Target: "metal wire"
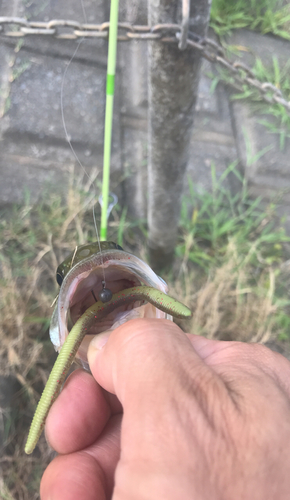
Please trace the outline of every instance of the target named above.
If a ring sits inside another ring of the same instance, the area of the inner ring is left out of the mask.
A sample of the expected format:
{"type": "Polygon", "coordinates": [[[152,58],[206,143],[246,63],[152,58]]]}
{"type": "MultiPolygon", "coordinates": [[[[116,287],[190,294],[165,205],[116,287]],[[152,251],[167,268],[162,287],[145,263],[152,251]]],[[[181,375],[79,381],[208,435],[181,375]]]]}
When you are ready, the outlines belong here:
{"type": "MultiPolygon", "coordinates": [[[[132,25],[126,22],[120,22],[118,26],[118,41],[128,42],[134,40],[156,41],[177,44],[181,50],[188,46],[199,51],[203,57],[212,63],[218,64],[229,71],[234,80],[233,85],[241,90],[244,84],[256,90],[260,98],[270,104],[276,103],[282,105],[290,114],[290,102],[283,97],[281,90],[270,82],[261,82],[255,78],[253,71],[244,63],[237,61],[230,61],[226,56],[223,47],[210,38],[203,38],[192,32],[187,32],[187,40],[184,36],[187,30],[186,23],[181,25],[175,24],[159,24],[154,26],[140,25],[132,25]]],[[[16,17],[0,17],[0,37],[17,38],[28,36],[42,36],[55,38],[61,40],[75,40],[79,38],[92,39],[108,39],[109,27],[109,22],[98,24],[81,23],[70,20],[51,20],[47,22],[36,22],[16,17]]]]}

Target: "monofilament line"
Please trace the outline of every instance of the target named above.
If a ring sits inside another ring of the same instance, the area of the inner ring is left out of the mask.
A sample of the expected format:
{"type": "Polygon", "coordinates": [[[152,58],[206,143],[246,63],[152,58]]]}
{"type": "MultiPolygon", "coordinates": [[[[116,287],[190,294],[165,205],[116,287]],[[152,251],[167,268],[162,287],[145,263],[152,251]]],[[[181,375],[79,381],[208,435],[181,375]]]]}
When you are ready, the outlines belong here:
{"type": "MultiPolygon", "coordinates": [[[[91,179],[83,164],[82,164],[72,145],[70,137],[68,133],[64,113],[64,106],[63,102],[64,90],[64,86],[66,79],[67,72],[79,49],[82,42],[83,42],[84,38],[81,38],[78,43],[76,48],[67,65],[63,74],[61,85],[60,100],[60,104],[62,121],[63,127],[65,134],[66,139],[73,154],[77,162],[91,183],[91,179]]],[[[103,279],[105,282],[105,271],[103,265],[103,260],[99,234],[96,218],[95,211],[95,202],[93,205],[93,217],[94,225],[98,242],[100,255],[102,260],[103,279]]],[[[82,0],[81,0],[81,4],[85,23],[87,23],[87,18],[85,8],[82,0]]],[[[95,200],[97,197],[97,193],[94,184],[91,184],[95,192],[95,200]]]]}

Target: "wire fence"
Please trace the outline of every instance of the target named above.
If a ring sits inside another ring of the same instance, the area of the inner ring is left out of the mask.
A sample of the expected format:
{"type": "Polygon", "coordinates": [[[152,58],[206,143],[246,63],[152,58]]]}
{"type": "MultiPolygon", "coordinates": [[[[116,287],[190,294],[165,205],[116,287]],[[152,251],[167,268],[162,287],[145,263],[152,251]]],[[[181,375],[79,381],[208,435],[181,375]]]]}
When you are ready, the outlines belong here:
{"type": "MultiPolygon", "coordinates": [[[[181,48],[189,47],[199,51],[204,58],[211,62],[219,65],[228,71],[233,80],[230,84],[242,91],[244,84],[256,90],[262,100],[270,104],[281,104],[290,114],[290,102],[283,95],[280,89],[269,81],[262,82],[256,78],[252,69],[241,61],[231,61],[226,55],[222,46],[214,40],[207,37],[203,38],[195,33],[186,30],[186,39],[184,39],[185,30],[183,26],[176,24],[159,24],[154,26],[142,25],[134,25],[122,21],[118,26],[118,42],[128,42],[133,40],[154,41],[176,44],[181,48]]],[[[16,17],[0,17],[0,37],[19,39],[28,36],[38,36],[51,37],[60,40],[75,40],[80,38],[91,39],[108,39],[110,23],[106,22],[101,24],[86,24],[71,20],[51,20],[47,22],[29,21],[25,19],[16,17]]]]}

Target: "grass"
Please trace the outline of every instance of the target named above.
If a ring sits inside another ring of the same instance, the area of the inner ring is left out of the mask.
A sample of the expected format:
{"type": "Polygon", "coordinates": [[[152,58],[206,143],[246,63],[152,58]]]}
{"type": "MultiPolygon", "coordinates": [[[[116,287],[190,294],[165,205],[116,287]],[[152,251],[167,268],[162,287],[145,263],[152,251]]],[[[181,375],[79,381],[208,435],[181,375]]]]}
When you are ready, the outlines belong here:
{"type": "Polygon", "coordinates": [[[233,29],[246,28],[258,31],[264,34],[270,33],[284,38],[290,41],[290,4],[284,5],[281,0],[239,0],[232,2],[225,0],[212,0],[211,17],[210,25],[219,36],[231,33],[233,29]]]}
{"type": "MultiPolygon", "coordinates": [[[[31,205],[28,195],[24,205],[10,209],[0,226],[0,262],[1,270],[0,293],[0,356],[1,376],[11,377],[14,382],[13,397],[7,404],[2,420],[5,441],[1,455],[3,480],[0,484],[0,497],[10,499],[25,499],[38,498],[39,481],[44,469],[53,456],[42,437],[36,452],[28,458],[24,453],[24,444],[34,410],[55,358],[55,354],[47,333],[51,310],[50,305],[57,292],[55,272],[57,266],[75,246],[96,239],[92,213],[92,196],[88,185],[69,183],[66,200],[54,193],[46,193],[36,206],[31,205]]],[[[290,275],[285,254],[285,246],[289,241],[282,229],[273,225],[275,213],[273,205],[262,210],[259,199],[253,202],[248,197],[246,187],[234,165],[231,165],[220,179],[216,179],[215,170],[212,166],[212,193],[197,193],[191,183],[189,193],[183,202],[175,267],[171,275],[164,276],[170,283],[170,292],[186,302],[194,311],[194,319],[182,326],[188,330],[214,338],[265,341],[273,336],[288,339],[289,317],[286,312],[289,305],[286,292],[290,275]],[[242,185],[240,193],[233,197],[226,185],[230,175],[237,175],[242,185]]],[[[128,221],[125,210],[115,207],[112,212],[109,225],[109,238],[119,243],[146,260],[145,238],[146,228],[144,221],[128,221]]]]}
{"type": "Polygon", "coordinates": [[[285,249],[290,241],[282,227],[275,227],[275,205],[270,205],[263,209],[259,199],[251,200],[248,195],[246,186],[235,167],[231,165],[217,181],[214,166],[212,166],[212,192],[197,193],[189,180],[189,196],[183,200],[180,240],[176,250],[178,257],[182,260],[180,266],[180,274],[186,282],[184,288],[187,292],[189,302],[194,311],[193,321],[190,327],[192,332],[198,332],[211,338],[266,342],[274,335],[284,339],[289,336],[289,311],[290,301],[287,297],[290,276],[289,269],[286,273],[284,263],[286,259],[285,249]],[[237,176],[241,184],[241,190],[233,197],[225,182],[230,174],[237,176]],[[196,267],[200,270],[195,276],[191,275],[196,267]],[[193,286],[194,280],[200,284],[193,286]]]}
{"type": "MultiPolygon", "coordinates": [[[[290,41],[290,4],[285,4],[280,0],[239,0],[232,2],[225,0],[213,0],[211,11],[211,26],[219,37],[223,38],[225,34],[229,34],[235,29],[246,28],[258,31],[264,34],[271,33],[290,41]]],[[[218,68],[218,75],[213,76],[212,90],[220,80],[226,82],[240,91],[231,98],[236,99],[246,99],[259,104],[253,110],[265,116],[260,121],[270,133],[279,134],[280,148],[282,151],[285,146],[285,140],[290,137],[290,114],[281,104],[261,102],[261,97],[255,88],[245,83],[240,85],[236,79],[223,68],[218,68]]],[[[266,67],[260,59],[256,58],[254,66],[252,70],[256,79],[262,83],[269,82],[281,90],[283,97],[290,102],[290,94],[289,63],[280,68],[278,58],[273,56],[272,67],[266,67]]],[[[223,44],[229,52],[237,52],[237,47],[230,47],[223,39],[223,44]]],[[[265,95],[271,100],[272,94],[271,87],[265,95]]],[[[246,73],[241,70],[240,77],[246,76],[246,73]]]]}
{"type": "MultiPolygon", "coordinates": [[[[237,56],[247,48],[231,46],[225,42],[224,35],[229,34],[235,29],[244,28],[255,30],[263,34],[269,33],[290,40],[290,4],[279,0],[239,0],[232,2],[225,0],[213,0],[211,11],[211,26],[220,38],[224,47],[228,54],[233,53],[237,56]]],[[[280,149],[284,150],[286,138],[290,138],[290,114],[281,104],[262,101],[261,96],[255,87],[239,81],[223,67],[217,65],[217,74],[211,76],[213,80],[212,91],[220,80],[236,88],[239,92],[232,96],[232,99],[244,99],[255,103],[252,107],[253,111],[262,115],[260,123],[265,126],[269,133],[279,134],[280,149]]],[[[252,70],[255,79],[262,83],[268,82],[278,88],[286,101],[290,101],[290,80],[289,76],[290,64],[284,64],[282,68],[278,59],[275,55],[272,60],[272,65],[266,66],[257,56],[252,70]]],[[[271,100],[273,92],[269,84],[265,97],[271,100]]],[[[239,74],[240,78],[247,76],[245,71],[240,69],[239,74]]]]}
{"type": "MultiPolygon", "coordinates": [[[[1,417],[5,440],[1,455],[1,468],[3,472],[3,483],[0,487],[0,497],[9,498],[8,491],[12,498],[30,499],[39,497],[37,493],[42,471],[52,457],[43,437],[37,453],[28,458],[23,452],[26,436],[36,404],[55,358],[54,350],[49,339],[47,329],[52,311],[50,305],[57,292],[55,277],[56,266],[76,244],[88,241],[93,238],[93,225],[86,223],[85,207],[90,206],[92,197],[86,188],[76,189],[71,184],[68,189],[67,199],[63,200],[52,192],[44,194],[43,201],[32,207],[28,196],[24,206],[15,207],[3,214],[0,230],[0,310],[0,348],[1,386],[11,378],[18,383],[4,413],[1,417]]],[[[10,396],[8,383],[6,392],[9,400],[10,396]]]]}
{"type": "MultiPolygon", "coordinates": [[[[1,469],[3,473],[3,479],[0,483],[0,498],[25,499],[37,498],[40,479],[44,469],[54,455],[48,450],[44,437],[40,440],[38,450],[28,458],[24,453],[24,445],[35,408],[56,356],[48,335],[48,328],[52,312],[51,305],[58,291],[55,276],[57,266],[76,245],[97,240],[92,215],[92,205],[96,195],[90,192],[91,181],[85,185],[82,179],[69,183],[65,199],[48,188],[36,205],[31,205],[28,193],[24,205],[11,207],[1,212],[0,233],[0,384],[5,390],[8,401],[5,410],[0,416],[0,425],[1,469]]],[[[145,230],[141,221],[130,222],[126,220],[126,213],[117,206],[112,212],[110,222],[110,238],[140,254],[140,237],[145,230]]],[[[97,221],[99,216],[97,207],[97,221]]]]}
{"type": "MultiPolygon", "coordinates": [[[[234,95],[232,99],[249,99],[257,104],[252,109],[265,117],[265,119],[260,119],[258,122],[262,124],[272,133],[278,134],[280,139],[280,149],[283,150],[285,146],[285,142],[286,138],[290,138],[290,113],[280,104],[269,104],[261,101],[256,89],[250,88],[245,85],[243,89],[240,93],[234,95]],[[271,118],[271,121],[270,121],[266,118],[271,118]]],[[[269,82],[276,86],[282,93],[285,99],[290,101],[290,62],[286,63],[283,68],[280,68],[279,61],[275,55],[272,60],[272,67],[266,67],[263,63],[260,58],[256,58],[255,64],[252,70],[256,79],[262,82],[269,82]]],[[[269,99],[271,96],[271,90],[269,90],[269,99]]]]}
{"type": "MultiPolygon", "coordinates": [[[[278,103],[269,103],[262,100],[259,92],[253,87],[245,83],[237,83],[236,79],[224,69],[220,67],[216,67],[217,73],[207,75],[212,79],[211,92],[215,89],[217,84],[221,81],[230,85],[239,91],[231,96],[231,100],[243,100],[250,101],[252,112],[262,117],[257,121],[267,128],[268,133],[279,134],[280,149],[284,150],[286,138],[290,138],[290,115],[283,105],[278,103]]],[[[257,57],[254,65],[251,69],[255,79],[262,83],[268,82],[279,89],[286,100],[290,101],[290,62],[281,67],[277,57],[273,55],[272,64],[269,66],[264,65],[261,59],[257,57]]],[[[272,95],[271,87],[265,94],[266,98],[271,99],[272,95]]],[[[246,76],[246,73],[240,70],[240,77],[246,76]]]]}

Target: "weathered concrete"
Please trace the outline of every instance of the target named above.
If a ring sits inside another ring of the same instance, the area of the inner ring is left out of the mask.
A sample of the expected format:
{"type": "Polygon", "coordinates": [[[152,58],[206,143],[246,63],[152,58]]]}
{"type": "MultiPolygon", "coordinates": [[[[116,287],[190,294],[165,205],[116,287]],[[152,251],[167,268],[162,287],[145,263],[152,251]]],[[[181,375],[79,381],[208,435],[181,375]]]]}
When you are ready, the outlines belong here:
{"type": "MultiPolygon", "coordinates": [[[[214,69],[212,65],[208,61],[203,60],[202,65],[200,82],[199,83],[194,126],[190,146],[190,151],[185,184],[184,191],[188,195],[187,180],[189,177],[199,192],[212,190],[212,179],[211,166],[213,165],[215,169],[217,180],[221,176],[227,167],[236,160],[237,156],[236,146],[232,126],[230,109],[226,90],[221,84],[216,88],[215,92],[211,92],[210,88],[212,81],[208,74],[212,73],[214,69]]],[[[229,175],[226,180],[227,186],[235,190],[234,179],[229,175]]]]}
{"type": "MultiPolygon", "coordinates": [[[[148,243],[150,262],[153,268],[157,270],[165,267],[172,263],[180,214],[181,197],[183,189],[183,180],[189,156],[189,146],[192,132],[193,116],[197,93],[201,58],[199,52],[188,48],[182,51],[174,44],[162,44],[153,41],[149,43],[149,73],[148,78],[149,100],[149,125],[148,174],[148,243]]],[[[170,0],[156,0],[149,2],[149,24],[153,25],[161,23],[180,23],[180,13],[175,3],[170,0]]],[[[206,35],[209,18],[210,4],[208,0],[190,1],[190,16],[195,22],[196,31],[202,36],[206,35]]]]}
{"type": "Polygon", "coordinates": [[[233,31],[231,35],[227,37],[227,43],[236,47],[236,48],[241,47],[241,54],[240,56],[245,63],[251,66],[254,66],[256,58],[259,57],[265,65],[271,64],[274,56],[278,58],[282,66],[281,67],[289,61],[289,41],[283,39],[272,35],[262,35],[253,31],[243,29],[233,31]]]}
{"type": "MultiPolygon", "coordinates": [[[[45,139],[53,139],[61,144],[67,143],[61,117],[61,109],[60,97],[63,75],[65,67],[62,60],[47,56],[32,55],[25,50],[21,50],[18,55],[12,71],[21,75],[12,82],[10,93],[10,107],[2,122],[2,129],[4,136],[15,134],[19,136],[34,136],[40,140],[45,139]]],[[[76,143],[82,144],[88,148],[100,149],[103,142],[103,127],[105,106],[104,102],[106,74],[105,68],[82,65],[78,62],[72,62],[69,67],[64,84],[63,103],[63,109],[69,134],[76,143]]]]}

